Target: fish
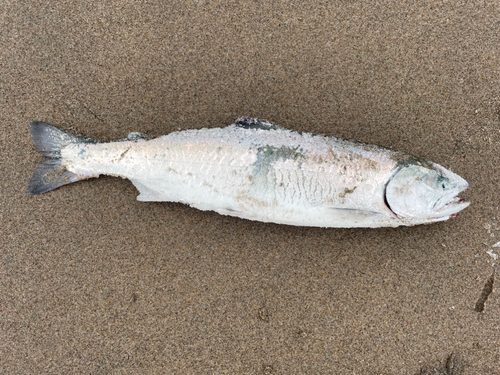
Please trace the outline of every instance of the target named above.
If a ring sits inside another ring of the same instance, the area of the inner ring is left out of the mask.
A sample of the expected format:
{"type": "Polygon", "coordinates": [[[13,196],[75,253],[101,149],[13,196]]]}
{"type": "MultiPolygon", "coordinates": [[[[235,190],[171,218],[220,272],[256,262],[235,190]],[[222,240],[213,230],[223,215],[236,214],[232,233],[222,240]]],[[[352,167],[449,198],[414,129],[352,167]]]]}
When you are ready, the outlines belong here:
{"type": "Polygon", "coordinates": [[[291,130],[257,118],[242,117],[227,127],[184,130],[151,139],[138,132],[130,133],[126,139],[105,143],[66,132],[43,122],[30,122],[33,144],[45,159],[37,165],[28,187],[28,194],[37,195],[77,181],[107,175],[128,178],[139,192],[136,200],[146,202],[181,202],[197,209],[214,211],[220,214],[251,220],[298,226],[344,228],[364,227],[368,228],[409,226],[446,221],[471,204],[457,196],[469,186],[463,178],[440,165],[403,152],[338,137],[291,130]]]}

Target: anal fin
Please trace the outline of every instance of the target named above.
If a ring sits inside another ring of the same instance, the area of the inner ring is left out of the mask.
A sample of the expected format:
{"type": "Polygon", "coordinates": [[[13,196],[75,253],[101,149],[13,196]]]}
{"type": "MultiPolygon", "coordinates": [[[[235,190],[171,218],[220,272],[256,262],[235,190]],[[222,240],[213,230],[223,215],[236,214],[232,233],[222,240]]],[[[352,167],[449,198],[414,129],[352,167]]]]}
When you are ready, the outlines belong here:
{"type": "Polygon", "coordinates": [[[242,211],[238,211],[231,209],[224,209],[220,208],[222,209],[215,209],[216,212],[222,215],[224,215],[242,218],[250,218],[248,217],[252,216],[247,213],[242,211]]]}
{"type": "Polygon", "coordinates": [[[164,194],[153,189],[140,182],[137,180],[132,179],[130,180],[136,188],[140,193],[137,197],[138,202],[139,201],[169,201],[169,199],[164,194]]]}

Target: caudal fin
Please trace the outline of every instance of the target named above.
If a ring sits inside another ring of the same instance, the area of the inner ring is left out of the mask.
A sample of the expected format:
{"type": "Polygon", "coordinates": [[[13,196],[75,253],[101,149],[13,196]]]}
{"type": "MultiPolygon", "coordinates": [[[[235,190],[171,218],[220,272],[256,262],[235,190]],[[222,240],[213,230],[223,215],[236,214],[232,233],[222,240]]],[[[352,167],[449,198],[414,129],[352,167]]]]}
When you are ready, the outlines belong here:
{"type": "Polygon", "coordinates": [[[29,183],[28,194],[34,195],[43,193],[54,189],[60,186],[74,182],[82,179],[62,166],[61,157],[61,148],[70,144],[81,143],[97,143],[96,141],[69,133],[58,129],[48,124],[41,122],[31,122],[30,124],[32,139],[37,150],[41,153],[44,158],[42,162],[38,164],[29,183]]]}

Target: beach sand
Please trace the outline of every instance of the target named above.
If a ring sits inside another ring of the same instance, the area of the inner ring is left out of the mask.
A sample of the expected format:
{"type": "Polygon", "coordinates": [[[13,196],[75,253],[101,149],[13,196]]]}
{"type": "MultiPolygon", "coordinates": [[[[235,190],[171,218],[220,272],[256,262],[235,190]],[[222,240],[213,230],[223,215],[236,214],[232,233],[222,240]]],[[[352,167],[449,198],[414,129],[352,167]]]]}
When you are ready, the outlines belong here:
{"type": "Polygon", "coordinates": [[[389,1],[358,2],[344,1],[108,1],[92,5],[87,1],[39,2],[4,0],[0,6],[0,168],[0,374],[500,374],[500,281],[491,280],[500,237],[499,187],[500,165],[500,9],[494,1],[413,2],[389,1]],[[319,229],[260,223],[200,211],[177,203],[137,203],[137,192],[128,180],[107,177],[79,182],[36,197],[26,195],[27,184],[40,157],[31,141],[28,123],[36,119],[99,141],[117,140],[136,130],[155,137],[180,129],[227,126],[243,115],[258,117],[290,128],[351,138],[408,152],[440,164],[464,177],[471,186],[462,196],[473,204],[452,220],[434,225],[388,229],[319,229]]]}

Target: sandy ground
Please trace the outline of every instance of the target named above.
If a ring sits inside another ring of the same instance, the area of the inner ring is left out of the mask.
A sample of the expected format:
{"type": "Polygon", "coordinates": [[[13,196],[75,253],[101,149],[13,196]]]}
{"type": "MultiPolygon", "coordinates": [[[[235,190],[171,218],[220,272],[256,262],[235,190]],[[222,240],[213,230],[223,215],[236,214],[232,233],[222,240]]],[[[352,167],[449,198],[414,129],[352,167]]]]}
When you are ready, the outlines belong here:
{"type": "Polygon", "coordinates": [[[0,374],[500,374],[500,289],[491,277],[500,234],[498,194],[500,170],[500,8],[495,1],[241,1],[23,1],[3,0],[0,4],[0,198],[0,374]],[[100,141],[120,139],[133,130],[156,136],[180,129],[226,126],[242,115],[256,116],[290,128],[352,138],[409,152],[444,165],[468,180],[471,187],[463,196],[474,204],[451,221],[434,225],[392,229],[312,229],[253,222],[192,209],[181,204],[141,203],[135,200],[137,192],[129,181],[108,177],[76,183],[40,196],[27,196],[26,187],[37,162],[41,160],[30,140],[28,122],[37,119],[100,141]]]}

